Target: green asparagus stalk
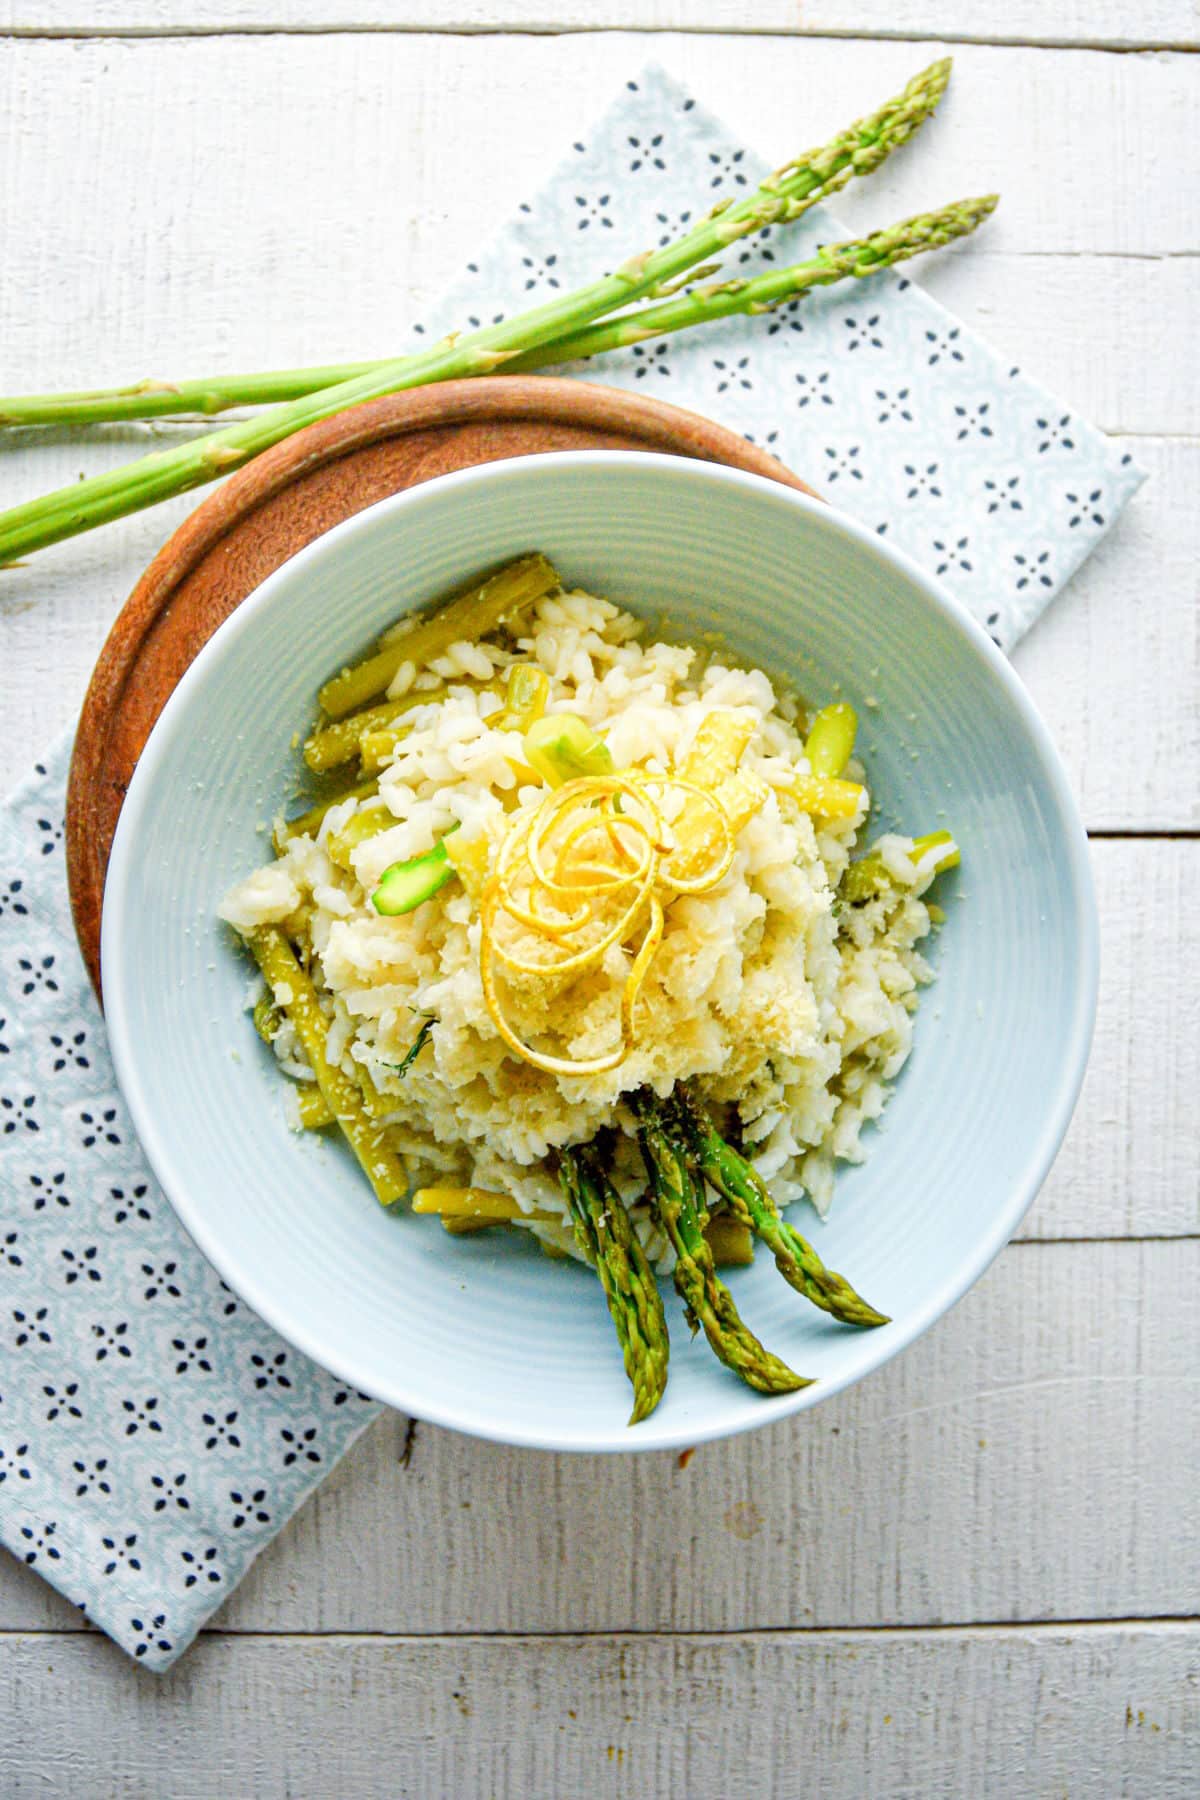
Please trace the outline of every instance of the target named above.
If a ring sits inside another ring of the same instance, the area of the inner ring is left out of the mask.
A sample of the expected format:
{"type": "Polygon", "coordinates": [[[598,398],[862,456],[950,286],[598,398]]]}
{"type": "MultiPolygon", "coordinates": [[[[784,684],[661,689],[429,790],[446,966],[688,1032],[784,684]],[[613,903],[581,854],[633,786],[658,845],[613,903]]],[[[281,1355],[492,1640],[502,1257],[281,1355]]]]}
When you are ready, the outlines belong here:
{"type": "MultiPolygon", "coordinates": [[[[970,234],[989,216],[998,202],[997,195],[962,200],[935,212],[918,215],[861,239],[825,246],[807,261],[757,276],[707,285],[661,302],[620,313],[512,358],[499,373],[518,373],[601,355],[651,339],[736,315],[755,315],[768,311],[815,288],[864,277],[970,234]]],[[[301,398],[324,387],[371,373],[378,361],[169,383],[148,381],[129,387],[70,394],[0,397],[0,426],[74,425],[203,413],[301,398]]]]}
{"type": "Polygon", "coordinates": [[[723,1196],[734,1213],[772,1251],[777,1267],[787,1283],[817,1306],[847,1324],[870,1328],[888,1323],[889,1319],[864,1301],[844,1277],[826,1268],[817,1253],[793,1227],[780,1218],[772,1195],[752,1165],[729,1146],[717,1132],[707,1112],[693,1094],[681,1085],[674,1094],[675,1109],[688,1147],[704,1179],[723,1196]]]}
{"type": "Polygon", "coordinates": [[[996,209],[998,194],[960,200],[936,212],[914,216],[866,237],[822,247],[811,259],[755,277],[713,284],[690,291],[658,305],[644,307],[603,320],[514,359],[502,372],[517,373],[609,352],[667,334],[733,316],[761,314],[814,289],[849,279],[860,279],[971,234],[996,209]]]}
{"type": "Polygon", "coordinates": [[[268,405],[297,398],[370,373],[381,365],[381,358],[361,362],[191,379],[176,383],[154,377],[114,387],[0,397],[0,427],[71,426],[149,420],[181,414],[214,416],[233,407],[268,405]]]}
{"type": "Polygon", "coordinates": [[[607,1177],[595,1151],[590,1147],[564,1151],[558,1169],[560,1185],[571,1211],[576,1240],[583,1255],[597,1270],[621,1347],[625,1368],[634,1392],[634,1407],[629,1421],[631,1425],[647,1417],[656,1407],[666,1387],[669,1351],[667,1326],[657,1283],[623,1202],[607,1177]]]}
{"type": "Polygon", "coordinates": [[[811,1384],[766,1349],[742,1321],[729,1291],[717,1276],[710,1248],[702,1234],[706,1218],[702,1187],[695,1181],[682,1148],[668,1131],[662,1109],[652,1095],[643,1093],[634,1097],[639,1139],[650,1178],[653,1208],[676,1253],[674,1281],[693,1329],[702,1328],[712,1350],[723,1363],[759,1392],[775,1394],[795,1391],[811,1384]]]}
{"type": "Polygon", "coordinates": [[[662,249],[640,253],[595,282],[500,323],[445,340],[420,353],[384,362],[364,374],[268,409],[254,417],[0,513],[0,564],[191,489],[236,469],[292,433],[355,404],[428,383],[493,372],[519,354],[539,348],[634,300],[661,295],[666,287],[737,240],[772,224],[790,222],[854,177],[872,171],[920,126],[936,105],[949,76],[949,62],[934,63],[875,114],[848,129],[824,147],[784,165],[743,200],[721,204],[692,230],[662,249]]]}

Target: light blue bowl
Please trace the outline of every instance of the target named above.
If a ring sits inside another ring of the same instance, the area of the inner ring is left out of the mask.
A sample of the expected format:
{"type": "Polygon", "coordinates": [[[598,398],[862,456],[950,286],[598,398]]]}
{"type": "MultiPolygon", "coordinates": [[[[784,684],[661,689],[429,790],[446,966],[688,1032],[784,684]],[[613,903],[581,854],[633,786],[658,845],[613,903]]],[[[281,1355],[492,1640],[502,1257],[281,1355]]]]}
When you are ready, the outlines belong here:
{"type": "Polygon", "coordinates": [[[353,1385],[420,1417],[508,1443],[590,1451],[690,1445],[765,1423],[818,1403],[897,1354],[967,1291],[1014,1231],[1044,1178],[1066,1128],[1084,1071],[1096,998],[1097,932],[1084,833],[1047,732],[1005,660],[939,586],[869,532],[796,492],[720,467],[640,453],[566,453],[495,464],[451,475],[377,505],[324,536],[272,576],[217,633],[182,680],[151,736],[125,800],[108,875],[101,946],[105,997],[115,1067],[146,1152],[186,1228],[232,1288],[293,1343],[353,1385]],[[949,915],[933,952],[939,975],[918,1017],[915,1049],[863,1166],[843,1171],[827,1224],[802,1205],[792,1215],[822,1254],[895,1321],[871,1333],[837,1325],[786,1288],[767,1255],[729,1280],[745,1319],[776,1352],[819,1383],[795,1395],[767,1400],[746,1389],[689,1336],[673,1294],[671,1375],[666,1398],[649,1422],[627,1429],[628,1388],[598,1285],[584,1268],[549,1262],[513,1233],[452,1240],[435,1222],[384,1214],[340,1145],[286,1128],[279,1075],[242,1009],[249,969],[214,916],[220,895],[269,853],[263,825],[296,794],[292,734],[310,718],[315,688],[400,613],[531,547],[545,551],[570,582],[611,597],[689,638],[718,628],[738,653],[821,701],[842,694],[865,721],[860,741],[884,823],[915,832],[953,826],[964,865],[938,892],[949,915]]]}

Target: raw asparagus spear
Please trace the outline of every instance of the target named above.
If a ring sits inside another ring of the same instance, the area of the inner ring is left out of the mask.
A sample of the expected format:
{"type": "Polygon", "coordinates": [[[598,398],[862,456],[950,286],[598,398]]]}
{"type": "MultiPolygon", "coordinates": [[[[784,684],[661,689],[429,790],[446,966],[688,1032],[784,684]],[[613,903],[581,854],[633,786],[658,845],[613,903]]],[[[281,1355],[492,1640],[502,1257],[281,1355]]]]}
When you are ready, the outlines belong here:
{"type": "Polygon", "coordinates": [[[648,1416],[658,1404],[666,1385],[669,1350],[667,1327],[657,1283],[623,1202],[607,1177],[595,1151],[590,1147],[564,1150],[559,1162],[559,1181],[570,1208],[577,1244],[600,1276],[635,1398],[630,1425],[648,1416]]]}
{"type": "Polygon", "coordinates": [[[693,1176],[683,1149],[666,1128],[662,1110],[653,1096],[644,1092],[634,1098],[639,1139],[648,1170],[655,1212],[676,1253],[674,1280],[693,1329],[702,1328],[711,1348],[722,1362],[756,1390],[769,1394],[791,1392],[812,1384],[767,1350],[742,1321],[729,1291],[717,1276],[710,1249],[702,1233],[705,1220],[702,1189],[693,1176]]]}
{"type": "MultiPolygon", "coordinates": [[[[998,194],[960,200],[938,211],[914,216],[865,237],[822,247],[808,260],[757,276],[700,286],[665,302],[609,317],[506,363],[504,373],[518,373],[616,350],[659,336],[740,314],[753,315],[767,312],[814,289],[849,279],[860,279],[971,234],[996,209],[998,194]]],[[[0,399],[0,423],[5,403],[0,399]]]]}
{"type": "Polygon", "coordinates": [[[422,352],[380,363],[366,373],[296,400],[272,406],[252,418],[0,513],[0,564],[226,475],[294,432],[357,403],[432,382],[493,372],[517,354],[535,349],[635,300],[662,295],[665,288],[739,239],[772,224],[787,224],[857,175],[869,173],[922,124],[937,104],[949,76],[949,61],[939,61],[916,77],[899,96],[819,149],[787,163],[741,201],[722,203],[688,232],[665,247],[634,256],[609,275],[500,323],[448,338],[422,352]]]}
{"type": "MultiPolygon", "coordinates": [[[[864,237],[824,247],[806,261],[756,276],[714,283],[590,324],[504,363],[501,373],[517,373],[583,359],[735,315],[765,313],[813,289],[849,279],[859,279],[970,234],[991,214],[999,200],[997,195],[962,200],[937,211],[918,215],[864,237]]],[[[202,378],[176,384],[148,380],[128,387],[72,393],[0,397],[0,427],[85,424],[198,413],[213,415],[227,409],[291,401],[372,372],[378,362],[202,378]]]]}
{"type": "Polygon", "coordinates": [[[888,1323],[889,1319],[863,1300],[844,1277],[826,1268],[817,1253],[793,1227],[780,1218],[771,1194],[753,1166],[728,1145],[717,1132],[708,1113],[692,1093],[680,1085],[674,1096],[674,1107],[689,1149],[704,1179],[723,1196],[733,1211],[771,1250],[778,1269],[788,1284],[823,1310],[846,1323],[868,1328],[888,1323]]]}

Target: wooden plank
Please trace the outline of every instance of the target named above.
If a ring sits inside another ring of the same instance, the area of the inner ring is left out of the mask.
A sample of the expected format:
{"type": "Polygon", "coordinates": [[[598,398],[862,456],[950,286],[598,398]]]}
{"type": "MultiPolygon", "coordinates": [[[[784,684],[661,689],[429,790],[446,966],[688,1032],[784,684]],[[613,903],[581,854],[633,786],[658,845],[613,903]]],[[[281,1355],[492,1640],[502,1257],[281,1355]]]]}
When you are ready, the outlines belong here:
{"type": "Polygon", "coordinates": [[[1161,1625],[998,1632],[759,1634],[731,1638],[207,1639],[165,1678],[137,1677],[114,1650],[79,1638],[0,1638],[0,1787],[11,1800],[75,1791],[125,1797],[169,1790],[174,1800],[306,1794],[452,1796],[690,1795],[695,1800],[818,1794],[849,1800],[867,1792],[884,1800],[977,1794],[1155,1795],[1156,1800],[1185,1800],[1194,1794],[1200,1711],[1196,1682],[1200,1629],[1161,1625]]]}
{"type": "MultiPolygon", "coordinates": [[[[516,1451],[420,1426],[408,1464],[400,1462],[406,1422],[390,1415],[366,1436],[252,1570],[218,1620],[233,1632],[296,1630],[401,1632],[693,1631],[1059,1621],[1181,1615],[1200,1612],[1200,1499],[1193,1466],[1200,1433],[1200,1379],[1194,1358],[1200,1241],[1013,1246],[965,1301],[901,1359],[806,1417],[699,1450],[684,1469],[675,1456],[575,1457],[516,1451]]],[[[28,1569],[0,1561],[0,1627],[68,1626],[79,1621],[28,1569]]]]}
{"type": "Polygon", "coordinates": [[[1128,440],[1128,447],[1151,477],[1118,524],[1017,649],[1014,659],[1064,758],[1090,831],[1195,830],[1200,823],[1200,792],[1192,772],[1200,759],[1200,709],[1196,704],[1200,670],[1200,524],[1189,499],[1200,476],[1200,440],[1128,440]]]}
{"type": "Polygon", "coordinates": [[[1052,1173],[1019,1234],[1023,1238],[1056,1239],[1200,1234],[1200,1137],[1195,1124],[1195,1098],[1200,1086],[1200,925],[1194,898],[1200,883],[1200,841],[1093,840],[1092,855],[1101,924],[1101,992],[1091,1060],[1075,1117],[1052,1173]]]}
{"type": "Polygon", "coordinates": [[[454,33],[624,31],[925,38],[1023,44],[1079,44],[1120,48],[1193,45],[1197,40],[1196,15],[1186,0],[1150,0],[1133,15],[1110,0],[1013,0],[974,0],[968,9],[949,0],[920,0],[899,15],[887,0],[808,0],[801,10],[793,0],[519,0],[421,0],[399,12],[385,0],[195,0],[98,0],[90,7],[77,0],[5,0],[0,7],[0,29],[86,35],[121,32],[163,34],[186,32],[444,31],[454,33]]]}
{"type": "MultiPolygon", "coordinates": [[[[329,358],[329,321],[338,320],[348,356],[386,348],[406,319],[405,281],[435,294],[521,201],[531,200],[585,126],[651,59],[662,63],[745,142],[773,160],[804,149],[897,89],[932,54],[926,46],[902,43],[695,35],[654,39],[599,33],[543,39],[357,35],[99,41],[9,40],[0,57],[6,296],[23,296],[22,318],[47,305],[64,338],[54,364],[60,376],[95,372],[98,355],[223,354],[231,346],[254,361],[329,358]],[[481,106],[499,155],[479,156],[481,106]],[[86,290],[50,277],[88,271],[86,290]],[[280,207],[279,170],[287,170],[287,208],[280,207]],[[164,338],[183,319],[188,336],[164,338]]],[[[1005,204],[988,231],[992,252],[1164,255],[1193,252],[1200,238],[1191,59],[967,47],[956,54],[954,81],[939,113],[913,146],[838,204],[849,221],[877,224],[963,192],[1002,190],[1005,204]]],[[[55,340],[24,335],[5,346],[9,372],[55,340]]]]}
{"type": "MultiPolygon", "coordinates": [[[[247,1634],[303,1626],[469,1631],[703,1627],[1195,1611],[1195,1244],[1022,1246],[904,1362],[806,1422],[701,1452],[693,1464],[536,1458],[421,1430],[410,1469],[397,1467],[404,1422],[385,1419],[265,1560],[214,1635],[165,1683],[148,1683],[95,1637],[0,1638],[0,1792],[263,1793],[749,1792],[1191,1794],[1199,1746],[1194,1626],[764,1633],[705,1638],[293,1640],[247,1634]]],[[[532,188],[594,98],[658,55],[757,143],[775,146],[803,94],[814,138],[922,59],[915,47],[623,37],[512,44],[373,37],[359,47],[226,44],[177,46],[0,44],[0,214],[5,221],[1,386],[106,373],[317,358],[335,317],[350,355],[382,348],[454,271],[464,245],[532,188]],[[266,183],[230,206],[278,142],[289,174],[286,220],[266,183]],[[474,166],[482,102],[502,157],[474,166]]],[[[1194,430],[1196,374],[1160,349],[1188,338],[1197,195],[1184,61],[979,51],[959,56],[958,96],[921,151],[846,209],[858,225],[991,181],[1007,190],[993,245],[930,267],[930,285],[1006,350],[1106,425],[1151,434],[1194,430]]],[[[1129,444],[1157,479],[1017,660],[1062,742],[1093,826],[1140,830],[1197,824],[1196,443],[1129,444]]],[[[1187,1123],[1196,1086],[1194,845],[1097,845],[1106,953],[1100,1036],[1076,1126],[1028,1232],[1195,1231],[1197,1148],[1187,1123]]],[[[187,502],[45,559],[32,587],[0,589],[0,782],[72,711],[107,616],[187,502]]],[[[790,0],[599,0],[521,0],[422,0],[440,25],[622,23],[811,31],[895,27],[881,0],[815,0],[798,25],[790,0]]],[[[375,21],[379,1],[230,0],[0,0],[0,28],[169,30],[375,21]]],[[[1118,17],[1112,0],[976,1],[921,0],[905,32],[1117,34],[1196,30],[1177,0],[1118,17]]],[[[4,456],[7,492],[31,491],[130,452],[120,442],[4,456]]],[[[0,1622],[69,1627],[77,1617],[25,1570],[0,1566],[0,1622]]]]}

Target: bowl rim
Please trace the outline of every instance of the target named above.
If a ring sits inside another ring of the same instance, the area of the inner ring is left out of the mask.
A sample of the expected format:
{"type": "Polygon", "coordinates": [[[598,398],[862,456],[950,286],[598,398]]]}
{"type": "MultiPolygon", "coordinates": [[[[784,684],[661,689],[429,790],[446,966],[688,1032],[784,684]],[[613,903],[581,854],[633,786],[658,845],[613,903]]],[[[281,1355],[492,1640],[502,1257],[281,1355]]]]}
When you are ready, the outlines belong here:
{"type": "Polygon", "coordinates": [[[194,1244],[251,1310],[312,1361],[385,1404],[452,1430],[515,1447],[586,1453],[649,1451],[693,1446],[771,1424],[825,1401],[874,1372],[915,1341],[967,1293],[1012,1237],[1042,1186],[1068,1128],[1086,1070],[1096,1012],[1099,972],[1099,926],[1086,834],[1062,760],[1026,689],[987,633],[946,588],[903,551],[817,498],[723,465],[640,451],[571,450],[542,453],[458,470],[380,500],[315,539],[269,575],[217,630],[182,676],[147,740],[123,803],[107,871],[101,944],[108,1036],[116,1076],[144,1153],[177,1217],[194,1244]],[[652,1430],[603,1431],[568,1441],[540,1429],[499,1425],[483,1408],[469,1403],[435,1407],[407,1389],[404,1377],[382,1381],[360,1356],[329,1355],[319,1324],[293,1321],[254,1271],[226,1256],[220,1234],[209,1229],[202,1198],[190,1193],[187,1175],[147,1100],[126,1000],[128,974],[123,946],[140,821],[154,790],[158,767],[212,663],[271,606],[276,592],[387,513],[410,514],[451,490],[528,480],[531,473],[570,469],[577,476],[617,469],[650,469],[682,481],[754,492],[772,505],[808,513],[821,529],[850,540],[907,579],[942,622],[967,643],[1005,693],[1034,748],[1059,820],[1074,904],[1075,944],[1068,1046],[1054,1101],[1009,1188],[1009,1198],[976,1243],[917,1310],[871,1336],[878,1353],[869,1363],[750,1409],[743,1420],[652,1430]]]}

